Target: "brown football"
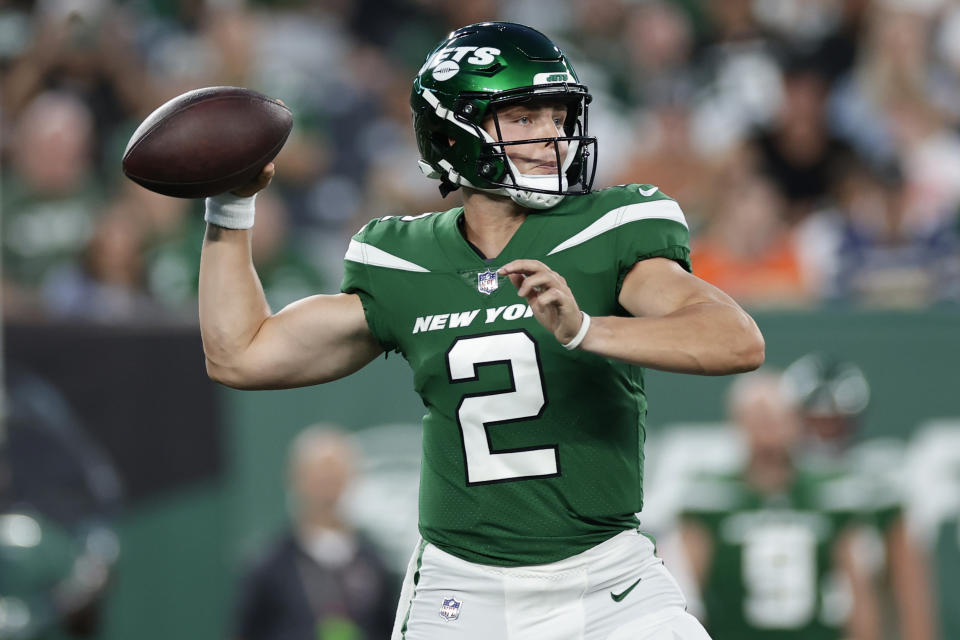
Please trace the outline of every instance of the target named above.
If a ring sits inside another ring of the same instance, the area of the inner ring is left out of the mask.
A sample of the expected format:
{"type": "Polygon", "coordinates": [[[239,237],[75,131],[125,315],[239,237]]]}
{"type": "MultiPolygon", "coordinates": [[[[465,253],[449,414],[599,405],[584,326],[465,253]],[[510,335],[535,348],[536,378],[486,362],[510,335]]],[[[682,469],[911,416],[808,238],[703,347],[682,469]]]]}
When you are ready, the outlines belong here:
{"type": "Polygon", "coordinates": [[[126,176],[148,189],[164,195],[187,198],[206,197],[236,189],[251,181],[280,151],[292,129],[292,113],[278,101],[248,89],[236,87],[207,87],[188,92],[174,98],[155,110],[134,132],[124,152],[122,166],[126,176]]]}

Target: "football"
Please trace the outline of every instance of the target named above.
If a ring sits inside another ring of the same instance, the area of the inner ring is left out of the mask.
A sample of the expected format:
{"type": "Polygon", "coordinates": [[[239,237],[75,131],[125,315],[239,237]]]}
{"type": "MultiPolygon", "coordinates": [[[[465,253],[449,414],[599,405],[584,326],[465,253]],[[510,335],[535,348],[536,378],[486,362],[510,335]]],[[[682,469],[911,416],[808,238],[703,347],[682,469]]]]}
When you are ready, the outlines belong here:
{"type": "Polygon", "coordinates": [[[215,195],[238,188],[251,181],[278,153],[286,141],[292,127],[292,114],[282,103],[249,89],[223,86],[197,89],[175,97],[158,108],[138,127],[127,144],[122,161],[122,168],[127,177],[151,191],[174,197],[197,198],[215,195]]]}

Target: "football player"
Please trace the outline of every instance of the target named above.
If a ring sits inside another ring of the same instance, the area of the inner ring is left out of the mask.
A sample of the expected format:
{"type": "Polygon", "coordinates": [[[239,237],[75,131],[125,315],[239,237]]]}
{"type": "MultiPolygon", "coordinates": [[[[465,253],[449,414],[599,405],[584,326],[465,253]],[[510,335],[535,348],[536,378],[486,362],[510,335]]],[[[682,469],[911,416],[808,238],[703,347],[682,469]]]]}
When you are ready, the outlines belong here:
{"type": "Polygon", "coordinates": [[[861,488],[844,475],[809,469],[797,463],[797,454],[804,433],[798,409],[783,391],[780,375],[766,370],[740,377],[729,390],[729,418],[742,435],[745,449],[744,462],[728,472],[701,473],[685,490],[680,533],[693,577],[700,588],[706,626],[714,640],[838,640],[847,637],[857,640],[879,640],[878,604],[868,580],[855,561],[855,536],[859,523],[859,501],[854,498],[861,488]]]}
{"type": "Polygon", "coordinates": [[[511,23],[481,23],[457,29],[431,52],[414,79],[411,100],[422,168],[447,194],[460,188],[464,204],[443,212],[372,220],[353,237],[346,252],[342,294],[310,296],[273,314],[265,302],[250,257],[249,243],[254,214],[252,195],[270,181],[272,165],[249,187],[207,201],[207,228],[200,274],[200,319],[208,372],[216,380],[238,388],[278,388],[316,384],[349,375],[384,352],[399,351],[414,370],[415,388],[425,402],[419,524],[422,540],[413,554],[398,610],[393,638],[432,639],[546,638],[703,640],[706,632],[684,610],[685,600],[639,527],[635,513],[641,509],[645,398],[643,367],[713,376],[752,369],[764,359],[764,340],[752,319],[728,296],[690,274],[687,224],[678,204],[653,186],[635,184],[591,191],[597,144],[587,131],[590,94],[559,47],[537,30],[511,23]]]}
{"type": "Polygon", "coordinates": [[[794,361],[784,372],[785,389],[798,405],[804,428],[804,442],[809,462],[859,478],[859,517],[866,526],[873,529],[882,541],[886,574],[896,607],[901,637],[913,640],[934,640],[937,636],[929,562],[925,551],[908,526],[902,485],[896,474],[904,467],[902,446],[889,447],[868,442],[852,447],[852,441],[859,428],[870,400],[870,386],[862,369],[856,363],[820,353],[809,353],[794,361]]]}

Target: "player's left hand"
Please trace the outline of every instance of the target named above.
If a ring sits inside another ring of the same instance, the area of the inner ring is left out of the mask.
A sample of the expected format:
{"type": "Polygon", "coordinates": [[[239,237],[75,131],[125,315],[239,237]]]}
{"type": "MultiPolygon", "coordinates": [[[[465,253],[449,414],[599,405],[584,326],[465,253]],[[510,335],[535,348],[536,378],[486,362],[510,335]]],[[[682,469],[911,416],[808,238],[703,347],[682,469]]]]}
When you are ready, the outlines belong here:
{"type": "Polygon", "coordinates": [[[552,333],[561,344],[567,344],[575,337],[581,327],[582,315],[576,300],[565,279],[542,262],[534,260],[513,260],[499,269],[497,274],[508,276],[520,296],[526,299],[532,310],[535,317],[542,326],[552,333]]]}

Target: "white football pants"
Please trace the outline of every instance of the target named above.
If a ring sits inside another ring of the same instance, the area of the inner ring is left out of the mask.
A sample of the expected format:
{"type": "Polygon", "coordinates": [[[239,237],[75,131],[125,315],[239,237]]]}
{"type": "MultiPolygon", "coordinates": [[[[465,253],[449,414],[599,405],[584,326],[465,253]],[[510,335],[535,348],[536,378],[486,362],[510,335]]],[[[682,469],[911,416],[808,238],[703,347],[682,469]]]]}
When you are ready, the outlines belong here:
{"type": "Polygon", "coordinates": [[[575,556],[550,564],[521,567],[501,567],[471,563],[421,541],[413,555],[403,584],[392,640],[711,640],[699,622],[685,611],[686,602],[676,582],[654,553],[654,546],[647,537],[631,529],[575,556]]]}

